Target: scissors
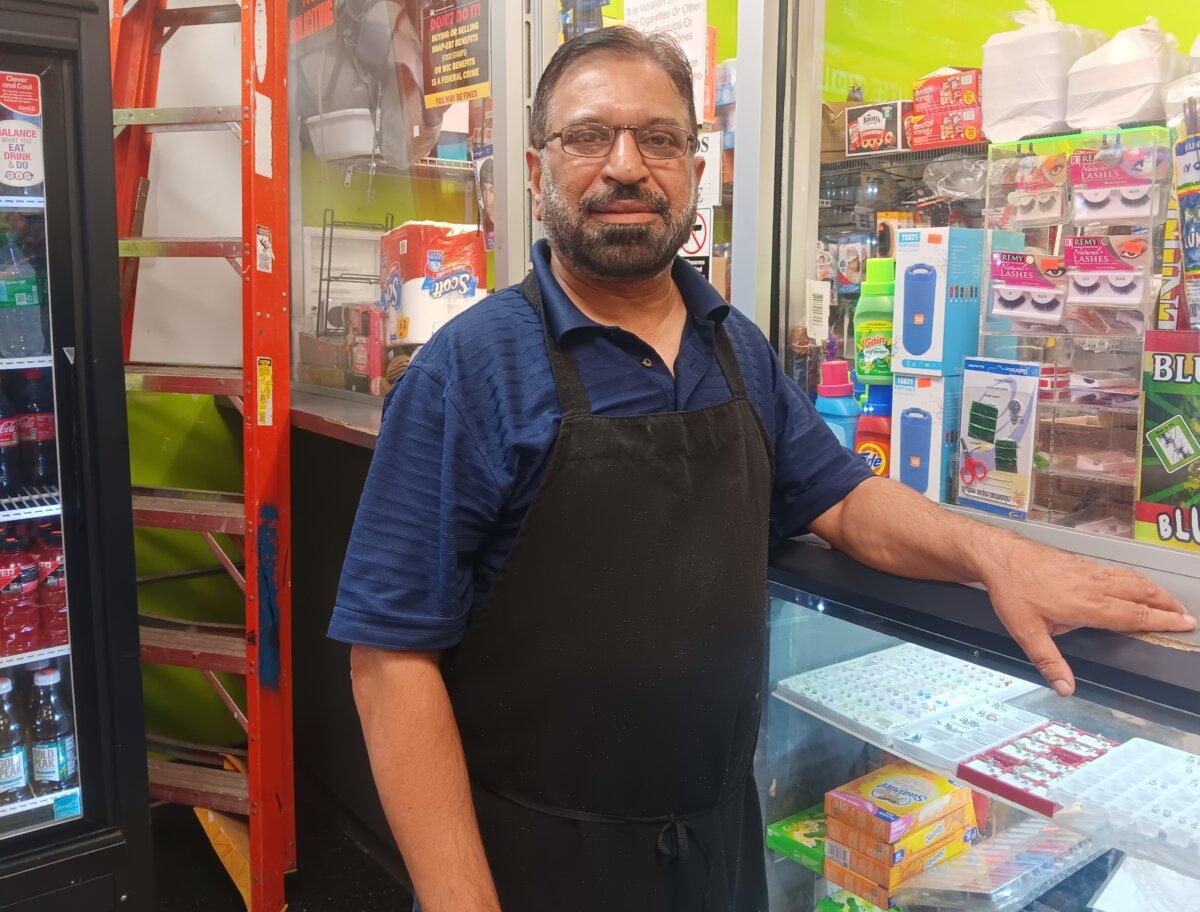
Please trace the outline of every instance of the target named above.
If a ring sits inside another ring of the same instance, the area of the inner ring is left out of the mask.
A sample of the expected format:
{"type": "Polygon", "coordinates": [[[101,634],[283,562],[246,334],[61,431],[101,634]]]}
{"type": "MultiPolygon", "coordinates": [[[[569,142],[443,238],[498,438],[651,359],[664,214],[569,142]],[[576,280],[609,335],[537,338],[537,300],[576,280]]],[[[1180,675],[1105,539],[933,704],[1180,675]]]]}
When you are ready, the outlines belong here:
{"type": "Polygon", "coordinates": [[[962,447],[962,461],[960,469],[960,480],[965,485],[970,485],[982,481],[988,477],[988,468],[982,461],[975,458],[967,451],[965,444],[960,440],[962,447]]]}

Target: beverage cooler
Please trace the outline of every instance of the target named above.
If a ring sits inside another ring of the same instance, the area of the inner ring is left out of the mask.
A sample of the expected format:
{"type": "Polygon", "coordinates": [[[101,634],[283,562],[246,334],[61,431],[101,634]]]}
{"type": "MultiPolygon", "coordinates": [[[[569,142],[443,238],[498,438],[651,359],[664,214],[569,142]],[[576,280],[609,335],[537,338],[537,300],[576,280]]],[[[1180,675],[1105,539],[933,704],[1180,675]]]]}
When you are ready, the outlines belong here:
{"type": "Polygon", "coordinates": [[[151,908],[148,844],[149,826],[137,637],[128,465],[119,326],[107,42],[107,7],[0,1],[0,379],[0,910],[94,912],[151,908]]]}

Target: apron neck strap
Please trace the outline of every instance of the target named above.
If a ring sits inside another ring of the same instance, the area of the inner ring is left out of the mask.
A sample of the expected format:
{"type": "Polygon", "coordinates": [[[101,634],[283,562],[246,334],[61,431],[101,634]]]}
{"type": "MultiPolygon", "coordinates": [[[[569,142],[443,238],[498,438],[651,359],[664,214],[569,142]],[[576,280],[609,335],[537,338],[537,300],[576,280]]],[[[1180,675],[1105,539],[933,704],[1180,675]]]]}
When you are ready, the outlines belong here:
{"type": "Polygon", "coordinates": [[[540,287],[535,275],[531,270],[521,284],[522,294],[531,304],[543,326],[548,354],[563,418],[591,413],[590,402],[574,359],[559,347],[553,336],[544,308],[540,287]]]}
{"type": "MultiPolygon", "coordinates": [[[[521,284],[522,294],[531,304],[543,326],[550,361],[563,416],[591,414],[590,402],[573,357],[560,348],[553,336],[545,311],[540,288],[535,275],[531,270],[521,284]]],[[[717,325],[714,334],[714,343],[717,360],[734,399],[748,399],[747,388],[730,339],[723,326],[717,325]]]]}
{"type": "Polygon", "coordinates": [[[736,399],[748,399],[747,388],[730,339],[728,334],[722,325],[716,325],[714,335],[714,341],[717,358],[732,395],[736,399]]]}

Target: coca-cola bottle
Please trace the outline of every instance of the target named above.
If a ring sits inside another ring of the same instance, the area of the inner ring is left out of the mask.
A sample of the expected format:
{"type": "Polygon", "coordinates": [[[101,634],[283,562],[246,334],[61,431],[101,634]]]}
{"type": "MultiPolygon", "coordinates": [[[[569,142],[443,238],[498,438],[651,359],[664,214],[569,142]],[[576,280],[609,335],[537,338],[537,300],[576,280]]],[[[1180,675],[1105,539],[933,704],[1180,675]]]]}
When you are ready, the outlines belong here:
{"type": "Polygon", "coordinates": [[[23,382],[17,401],[17,424],[24,480],[27,485],[52,485],[57,483],[56,428],[53,395],[48,379],[48,369],[31,369],[22,372],[23,382]]]}
{"type": "Polygon", "coordinates": [[[69,640],[69,631],[64,554],[61,529],[50,532],[50,539],[44,543],[38,554],[39,596],[44,646],[49,647],[66,645],[69,640]]]}
{"type": "Polygon", "coordinates": [[[12,679],[0,676],[0,807],[33,798],[30,783],[30,763],[23,728],[15,707],[12,679]]]}
{"type": "Polygon", "coordinates": [[[23,482],[23,475],[19,454],[19,436],[15,409],[6,395],[0,389],[0,497],[10,497],[17,494],[23,482]]]}

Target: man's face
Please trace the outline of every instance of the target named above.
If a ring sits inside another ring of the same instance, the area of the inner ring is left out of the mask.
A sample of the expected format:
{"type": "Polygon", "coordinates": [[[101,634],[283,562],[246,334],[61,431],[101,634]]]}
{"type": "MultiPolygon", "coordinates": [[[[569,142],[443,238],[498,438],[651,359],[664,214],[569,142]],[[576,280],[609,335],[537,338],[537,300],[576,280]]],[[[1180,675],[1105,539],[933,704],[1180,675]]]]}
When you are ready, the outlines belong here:
{"type": "MultiPolygon", "coordinates": [[[[527,153],[535,198],[535,215],[542,220],[554,254],[576,269],[595,278],[637,280],[653,277],[667,268],[689,234],[695,217],[697,185],[705,163],[691,153],[672,159],[644,158],[631,132],[621,130],[610,153],[604,158],[587,158],[566,154],[556,138],[540,153],[531,149],[527,153]]],[[[549,97],[549,134],[571,124],[585,122],[606,124],[611,127],[671,124],[693,132],[683,101],[666,73],[651,61],[597,53],[569,67],[549,97]]]]}

